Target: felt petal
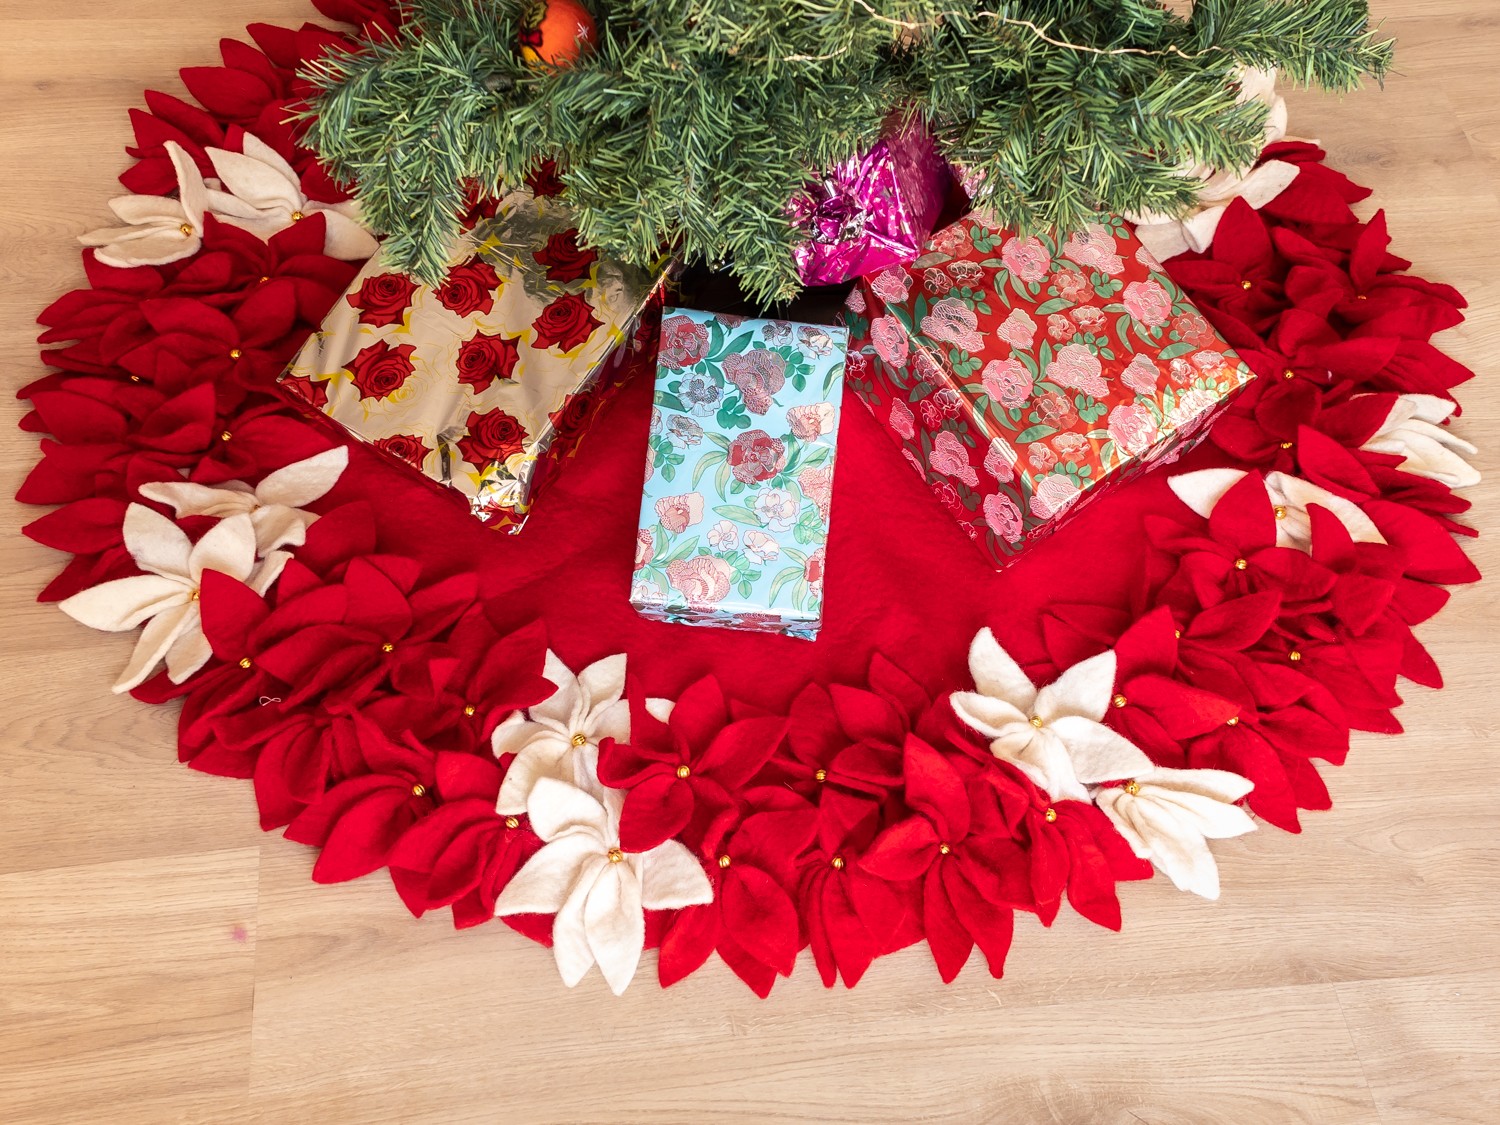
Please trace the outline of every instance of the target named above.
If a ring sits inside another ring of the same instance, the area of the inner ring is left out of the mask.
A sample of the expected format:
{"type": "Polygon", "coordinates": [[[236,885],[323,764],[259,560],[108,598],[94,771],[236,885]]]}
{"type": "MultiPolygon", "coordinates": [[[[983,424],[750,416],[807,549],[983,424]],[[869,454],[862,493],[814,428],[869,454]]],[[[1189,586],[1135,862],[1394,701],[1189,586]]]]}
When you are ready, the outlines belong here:
{"type": "Polygon", "coordinates": [[[1076,776],[1071,758],[1063,741],[1050,732],[1037,730],[1029,722],[1015,725],[990,744],[991,753],[998,759],[1011,762],[1054,799],[1066,798],[1087,801],[1087,792],[1076,776]]]}
{"type": "Polygon", "coordinates": [[[255,564],[245,584],[257,594],[264,595],[280,576],[286,565],[292,558],[291,553],[280,551],[271,551],[259,563],[255,564]]]}
{"type": "Polygon", "coordinates": [[[1016,662],[999,644],[991,630],[986,627],[978,632],[971,643],[969,655],[969,667],[978,692],[1006,702],[1029,715],[1037,693],[1034,684],[1016,662]]]}
{"type": "Polygon", "coordinates": [[[501,784],[497,800],[497,811],[504,815],[520,815],[526,812],[528,800],[537,781],[544,776],[564,782],[571,782],[573,774],[571,764],[567,761],[571,748],[554,738],[536,740],[523,748],[512,761],[501,784]]]}
{"type": "Polygon", "coordinates": [[[1109,780],[1133,778],[1150,770],[1153,765],[1143,751],[1108,727],[1079,716],[1064,716],[1044,728],[1044,733],[1050,734],[1065,746],[1076,776],[1083,784],[1095,784],[1109,780]]]}
{"type": "Polygon", "coordinates": [[[220,518],[253,511],[257,503],[253,491],[240,482],[228,482],[224,485],[212,487],[189,481],[160,481],[143,484],[138,490],[142,496],[155,502],[170,505],[179,518],[190,515],[202,515],[220,518]]]}
{"type": "Polygon", "coordinates": [[[986,694],[970,692],[954,692],[950,698],[951,706],[961,721],[975,730],[989,737],[998,737],[1007,729],[1017,724],[1025,724],[1030,716],[1010,703],[986,694]]]}
{"type": "Polygon", "coordinates": [[[144,621],[177,606],[187,604],[191,598],[191,589],[182,581],[154,574],[147,574],[118,579],[85,589],[59,603],[59,608],[82,624],[101,631],[117,632],[133,629],[144,621]]]}
{"type": "Polygon", "coordinates": [[[250,514],[256,551],[261,556],[284,546],[300,546],[305,542],[307,529],[318,517],[314,514],[279,505],[273,505],[259,508],[250,514]]]}
{"type": "Polygon", "coordinates": [[[1109,705],[1117,668],[1117,659],[1112,649],[1067,668],[1054,682],[1042,688],[1036,697],[1034,714],[1046,723],[1067,715],[1082,716],[1096,722],[1102,719],[1109,705]]]}
{"type": "Polygon", "coordinates": [[[196,236],[184,236],[177,230],[153,230],[124,228],[113,231],[98,231],[79,238],[87,245],[96,246],[95,259],[104,265],[120,268],[165,265],[191,257],[197,253],[201,245],[196,236]]]}
{"type": "Polygon", "coordinates": [[[201,234],[204,226],[204,216],[207,202],[206,189],[202,175],[193,159],[177,142],[169,140],[163,144],[176,174],[180,207],[187,221],[201,234]]]}
{"type": "Polygon", "coordinates": [[[532,719],[554,725],[557,730],[571,732],[575,723],[580,721],[587,708],[578,679],[567,666],[550,649],[546,652],[542,673],[543,677],[556,685],[557,690],[545,700],[530,708],[529,712],[532,719]]]}
{"type": "Polygon", "coordinates": [[[164,576],[185,578],[189,575],[191,554],[193,547],[186,534],[170,520],[144,505],[132,504],[127,509],[123,526],[124,543],[136,562],[144,569],[164,576]]]}
{"type": "Polygon", "coordinates": [[[676,909],[713,901],[713,888],[701,864],[683,844],[674,840],[669,840],[641,856],[641,904],[648,909],[676,909]]]}
{"type": "Polygon", "coordinates": [[[571,830],[585,833],[594,839],[596,845],[607,848],[613,842],[608,839],[611,833],[605,806],[595,797],[573,785],[555,778],[541,777],[536,780],[528,798],[526,810],[535,833],[545,841],[551,841],[571,830]]]}
{"type": "Polygon", "coordinates": [[[190,602],[169,608],[153,617],[143,631],[133,651],[129,662],[112,688],[115,693],[123,693],[137,686],[156,670],[157,665],[184,629],[190,626],[196,627],[199,618],[194,604],[190,602]]]}
{"type": "Polygon", "coordinates": [[[206,150],[214,169],[227,191],[240,200],[260,210],[284,210],[290,213],[301,209],[305,202],[297,182],[271,163],[246,154],[211,147],[206,150]]]}
{"type": "Polygon", "coordinates": [[[188,573],[195,584],[200,583],[203,570],[213,570],[243,581],[248,579],[254,567],[256,552],[255,532],[249,516],[242,514],[224,519],[215,524],[192,548],[188,563],[188,573]]]}
{"type": "Polygon", "coordinates": [[[166,224],[174,221],[181,222],[185,216],[183,208],[178,201],[169,197],[148,195],[128,195],[114,198],[108,201],[109,208],[119,219],[131,226],[139,226],[147,224],[166,224]]]}
{"type": "Polygon", "coordinates": [[[588,939],[586,915],[587,900],[595,885],[611,865],[603,856],[594,856],[587,860],[577,879],[557,911],[552,932],[554,958],[566,987],[574,987],[586,974],[594,962],[594,952],[588,939]]]}
{"type": "Polygon", "coordinates": [[[1167,483],[1179,499],[1198,515],[1207,518],[1220,499],[1247,474],[1242,470],[1227,468],[1213,468],[1169,477],[1167,483]]]}
{"type": "Polygon", "coordinates": [[[323,497],[337,482],[348,464],[349,450],[344,445],[331,449],[286,466],[266,476],[255,489],[255,496],[264,505],[282,505],[292,508],[301,508],[323,497]]]}
{"type": "Polygon", "coordinates": [[[170,681],[175,684],[181,684],[206,664],[213,656],[212,648],[204,635],[201,625],[201,612],[196,602],[190,609],[199,618],[184,625],[177,638],[164,655],[170,681]]]}
{"type": "Polygon", "coordinates": [[[615,654],[590,664],[577,677],[578,688],[585,701],[586,715],[591,725],[602,714],[621,699],[625,684],[626,658],[624,654],[615,654]]]}
{"type": "Polygon", "coordinates": [[[645,924],[642,906],[642,886],[632,863],[608,863],[588,893],[584,909],[584,923],[590,951],[609,987],[616,996],[621,995],[635,975],[645,943],[645,924]]]}
{"type": "Polygon", "coordinates": [[[582,876],[592,867],[608,862],[598,842],[583,835],[571,835],[547,844],[534,854],[503,889],[497,900],[495,910],[496,917],[518,914],[551,914],[560,911],[582,876]]]}
{"type": "Polygon", "coordinates": [[[361,261],[372,257],[380,250],[380,244],[362,225],[338,211],[329,209],[319,209],[327,221],[324,251],[328,256],[345,261],[361,261]]]}
{"type": "Polygon", "coordinates": [[[1277,521],[1277,543],[1281,546],[1293,546],[1306,551],[1310,542],[1310,524],[1306,515],[1307,509],[1315,504],[1333,513],[1344,525],[1355,542],[1384,544],[1386,540],[1374,523],[1358,505],[1305,480],[1279,472],[1266,474],[1266,485],[1273,502],[1287,508],[1287,517],[1277,521]]]}
{"type": "Polygon", "coordinates": [[[1232,803],[1243,798],[1253,790],[1253,783],[1241,776],[1228,771],[1212,769],[1176,769],[1157,767],[1139,779],[1144,784],[1196,794],[1226,803],[1232,803]]]}

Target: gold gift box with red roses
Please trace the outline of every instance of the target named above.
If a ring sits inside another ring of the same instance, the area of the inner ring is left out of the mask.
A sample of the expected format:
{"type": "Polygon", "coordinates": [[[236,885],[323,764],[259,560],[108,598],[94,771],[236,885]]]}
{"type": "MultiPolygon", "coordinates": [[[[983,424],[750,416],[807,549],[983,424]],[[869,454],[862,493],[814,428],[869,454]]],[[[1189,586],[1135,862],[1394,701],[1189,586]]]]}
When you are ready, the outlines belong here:
{"type": "Polygon", "coordinates": [[[381,266],[379,256],[369,262],[282,376],[283,389],[351,434],[463,496],[474,515],[489,525],[519,530],[549,469],[571,453],[608,390],[618,385],[640,343],[636,327],[662,276],[612,261],[579,246],[570,212],[555,200],[520,191],[506,195],[464,239],[442,284],[431,288],[381,266]]]}
{"type": "Polygon", "coordinates": [[[904,456],[998,570],[1028,545],[1051,533],[1107,489],[1179,456],[1204,436],[1210,423],[1253,375],[1120,219],[1071,235],[1018,236],[975,212],[935,234],[916,261],[862,278],[845,307],[851,342],[845,378],[901,447],[904,456]]]}

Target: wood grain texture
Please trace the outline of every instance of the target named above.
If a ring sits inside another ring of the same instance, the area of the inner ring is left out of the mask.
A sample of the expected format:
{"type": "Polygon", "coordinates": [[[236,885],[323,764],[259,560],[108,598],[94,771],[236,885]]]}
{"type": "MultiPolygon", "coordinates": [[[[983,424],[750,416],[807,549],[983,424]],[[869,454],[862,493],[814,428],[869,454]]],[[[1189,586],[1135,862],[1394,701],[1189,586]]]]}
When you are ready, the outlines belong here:
{"type": "MultiPolygon", "coordinates": [[[[1188,899],[1158,881],[1124,888],[1126,932],[1115,936],[1066,916],[1049,932],[1023,920],[1004,982],[975,969],[945,989],[920,948],[878,963],[855,992],[822,990],[809,964],[762,1003],[717,965],[664,993],[649,978],[616,1000],[593,975],[571,993],[557,982],[549,953],[498,927],[456,935],[441,917],[413,923],[381,878],[328,889],[311,884],[309,851],[258,832],[249,787],[195,774],[175,763],[173,714],[107,693],[132,641],[92,633],[31,600],[62,560],[16,533],[35,512],[0,503],[0,716],[0,1122],[28,1122],[792,1122],[1417,1123],[1494,1121],[1500,1099],[1500,818],[1492,793],[1499,585],[1466,587],[1422,634],[1449,680],[1443,693],[1410,688],[1403,738],[1357,737],[1349,766],[1329,772],[1337,809],[1309,816],[1298,838],[1269,830],[1218,846],[1226,894],[1216,905],[1188,899]]],[[[62,3],[6,0],[0,20],[0,369],[12,389],[36,376],[33,314],[83,277],[72,235],[102,222],[129,135],[126,111],[148,86],[177,91],[176,68],[216,62],[215,42],[253,19],[292,25],[312,15],[300,0],[62,3]]],[[[1492,370],[1500,342],[1500,7],[1463,0],[1383,0],[1376,7],[1400,42],[1399,69],[1384,91],[1292,99],[1294,131],[1324,140],[1336,166],[1375,188],[1401,252],[1426,276],[1458,285],[1474,303],[1468,323],[1441,342],[1477,370],[1458,429],[1484,447],[1474,520],[1488,535],[1472,547],[1482,571],[1497,570],[1500,393],[1492,370]]],[[[15,430],[20,406],[0,396],[0,492],[11,495],[36,457],[34,439],[15,430]]]]}

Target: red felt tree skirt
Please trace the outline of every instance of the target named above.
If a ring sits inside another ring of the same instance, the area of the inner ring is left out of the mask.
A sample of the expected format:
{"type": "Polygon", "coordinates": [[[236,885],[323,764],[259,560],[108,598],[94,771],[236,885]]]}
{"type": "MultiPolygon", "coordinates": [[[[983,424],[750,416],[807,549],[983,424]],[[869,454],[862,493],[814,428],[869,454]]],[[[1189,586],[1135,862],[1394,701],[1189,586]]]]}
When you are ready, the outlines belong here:
{"type": "MultiPolygon", "coordinates": [[[[1098,923],[1119,926],[1113,882],[1151,872],[1087,801],[1053,801],[955,721],[947,694],[970,688],[968,644],[986,626],[1038,684],[1112,646],[1119,652],[1110,723],[1164,766],[1228,769],[1255,782],[1248,808],[1266,823],[1298,831],[1298,810],[1328,806],[1319,765],[1342,760],[1350,727],[1395,732],[1398,678],[1441,682],[1409,627],[1439,609],[1445,584],[1479,577],[1449,535],[1465,503],[1436,481],[1398,469],[1401,456],[1360,451],[1404,391],[1443,396],[1470,374],[1426,342],[1461,317],[1453,291],[1408,277],[1385,249],[1383,222],[1356,223],[1348,205],[1364,196],[1308,146],[1286,145],[1276,155],[1304,166],[1293,186],[1258,214],[1240,203],[1225,217],[1211,253],[1173,259],[1171,270],[1262,377],[1201,449],[1098,503],[997,575],[860,404],[846,401],[827,555],[825,625],[817,642],[644,621],[628,605],[652,380],[642,371],[616,396],[516,537],[488,531],[413,475],[360,446],[267,602],[228,580],[205,580],[201,610],[218,658],[178,688],[159,675],[136,692],[152,702],[183,694],[182,757],[196,768],[255,779],[264,824],[325,848],[315,878],[353,878],[391,864],[397,888],[414,911],[451,905],[461,926],[489,920],[499,891],[541,844],[524,819],[494,811],[502,773],[487,734],[507,713],[541,699],[544,646],[576,672],[609,654],[626,654],[637,746],[606,746],[600,774],[626,791],[626,829],[645,838],[666,816],[716,885],[712,905],[648,913],[647,944],[661,943],[664,982],[690,971],[714,950],[761,993],[808,943],[825,981],[856,981],[872,958],[926,937],[947,979],[977,943],[998,975],[1014,908],[1052,918],[1063,899],[1098,923]],[[1327,512],[1314,512],[1313,553],[1275,545],[1275,515],[1258,481],[1261,470],[1289,471],[1363,507],[1389,545],[1355,547],[1327,512]],[[1253,479],[1202,520],[1173,495],[1167,476],[1216,465],[1250,468],[1253,479]],[[718,786],[705,754],[715,732],[749,721],[776,745],[744,750],[718,786]],[[679,700],[671,731],[643,716],[646,695],[679,700]],[[904,850],[951,833],[974,843],[915,860],[904,850]],[[961,828],[971,804],[996,820],[961,828]],[[678,786],[671,763],[698,769],[678,786]]],[[[197,257],[162,268],[109,269],[87,260],[93,288],[65,295],[42,315],[52,374],[26,389],[46,455],[19,498],[62,507],[31,524],[28,535],[78,556],[43,596],[51,601],[138,570],[122,546],[121,519],[145,480],[253,481],[330,443],[271,393],[271,379],[347,283],[354,266],[321,256],[321,228],[311,218],[267,243],[212,224],[197,257]]],[[[241,127],[266,140],[297,168],[308,196],[336,201],[338,193],[278,121],[298,94],[291,70],[333,35],[252,27],[259,48],[225,46],[226,67],[183,72],[206,112],[155,93],[135,119],[140,161],[122,178],[133,191],[166,192],[174,182],[161,143],[236,148],[241,127]]],[[[386,18],[382,5],[324,0],[328,16],[386,18]]],[[[544,941],[552,920],[524,914],[506,921],[544,941]]],[[[182,522],[195,538],[213,521],[182,522]]]]}

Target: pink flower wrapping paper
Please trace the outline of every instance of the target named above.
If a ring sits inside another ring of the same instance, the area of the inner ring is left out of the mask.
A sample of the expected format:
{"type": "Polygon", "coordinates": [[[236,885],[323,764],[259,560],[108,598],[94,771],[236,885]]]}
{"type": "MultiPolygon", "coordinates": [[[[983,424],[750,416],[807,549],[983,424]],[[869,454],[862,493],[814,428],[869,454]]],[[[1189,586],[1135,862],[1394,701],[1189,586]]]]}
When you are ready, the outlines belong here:
{"type": "Polygon", "coordinates": [[[571,454],[610,392],[629,370],[627,360],[649,347],[650,322],[640,314],[657,298],[664,271],[646,272],[606,259],[579,244],[570,213],[555,200],[522,191],[508,194],[461,242],[442,285],[424,286],[371,260],[282,376],[283,390],[342,429],[462,496],[475,516],[491,526],[519,531],[544,480],[571,454]]]}
{"type": "Polygon", "coordinates": [[[846,379],[900,446],[907,460],[998,570],[1112,486],[1178,457],[1205,435],[1209,424],[1253,375],[1120,219],[1071,236],[1016,236],[976,212],[937,232],[916,261],[865,276],[850,295],[844,316],[851,335],[846,379]]]}

